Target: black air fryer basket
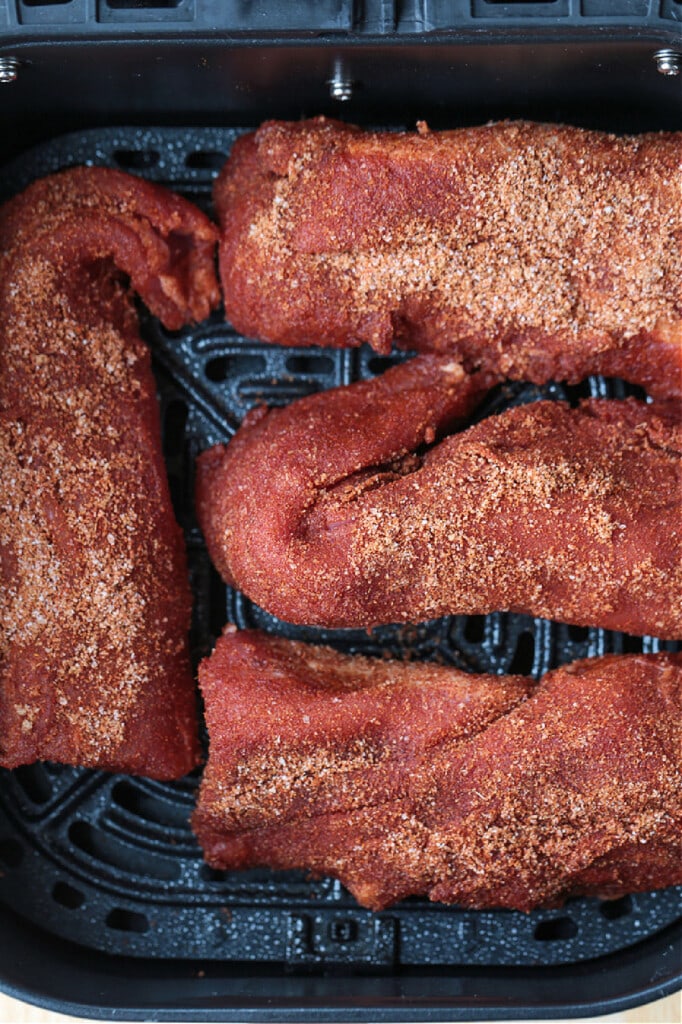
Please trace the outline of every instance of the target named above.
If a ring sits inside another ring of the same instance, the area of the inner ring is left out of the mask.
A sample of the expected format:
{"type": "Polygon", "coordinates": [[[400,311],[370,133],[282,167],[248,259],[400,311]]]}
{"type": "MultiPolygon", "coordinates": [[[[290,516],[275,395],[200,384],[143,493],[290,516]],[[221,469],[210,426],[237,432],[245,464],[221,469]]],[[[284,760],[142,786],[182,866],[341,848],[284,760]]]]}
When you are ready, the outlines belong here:
{"type": "MultiPolygon", "coordinates": [[[[378,915],[364,910],[333,880],[259,870],[223,874],[205,866],[188,824],[198,777],[171,784],[43,764],[0,773],[0,990],[58,1011],[108,1019],[240,1021],[439,1021],[565,1017],[614,1012],[682,988],[682,890],[672,889],[610,901],[576,899],[558,911],[472,912],[411,899],[378,915]]],[[[418,117],[439,128],[479,123],[489,118],[526,117],[621,131],[682,128],[682,0],[307,0],[0,0],[0,200],[44,174],[81,163],[119,167],[169,186],[211,212],[211,183],[239,132],[269,117],[297,118],[322,113],[369,125],[411,128],[418,117]]],[[[475,671],[541,673],[560,663],[608,652],[671,649],[676,645],[513,615],[449,619],[366,632],[301,629],[279,622],[221,583],[208,560],[192,506],[194,459],[209,444],[229,439],[248,409],[260,402],[276,403],[381,372],[393,361],[365,349],[345,351],[267,347],[235,334],[219,313],[197,328],[169,333],[142,310],[143,333],[152,348],[160,398],[164,449],[176,512],[187,539],[195,602],[192,648],[196,661],[209,652],[225,621],[357,651],[436,659],[475,671]]],[[[577,388],[510,385],[495,392],[483,414],[523,401],[630,393],[623,383],[593,378],[577,388]]]]}

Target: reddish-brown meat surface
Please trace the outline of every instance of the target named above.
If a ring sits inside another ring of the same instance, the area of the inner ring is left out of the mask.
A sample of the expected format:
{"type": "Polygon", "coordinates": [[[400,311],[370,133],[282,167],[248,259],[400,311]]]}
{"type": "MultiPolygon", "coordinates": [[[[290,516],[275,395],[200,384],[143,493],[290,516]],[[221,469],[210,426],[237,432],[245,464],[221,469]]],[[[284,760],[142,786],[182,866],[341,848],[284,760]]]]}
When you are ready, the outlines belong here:
{"type": "Polygon", "coordinates": [[[0,210],[0,572],[0,765],[12,767],[40,759],[174,778],[194,767],[198,758],[195,695],[187,647],[190,598],[183,541],[173,516],[161,450],[158,408],[148,349],[140,341],[131,292],[135,290],[170,329],[206,316],[219,297],[213,266],[216,231],[203,215],[182,199],[121,173],[102,169],[77,169],[42,180],[0,210]]]}
{"type": "Polygon", "coordinates": [[[238,142],[214,188],[222,228],[221,269],[227,316],[244,334],[287,345],[355,345],[366,341],[384,353],[394,344],[420,351],[450,352],[470,369],[480,364],[508,377],[541,383],[553,378],[576,381],[592,373],[623,377],[662,397],[682,394],[682,133],[622,137],[554,125],[504,123],[444,132],[376,133],[319,118],[298,123],[270,122],[238,142]]]}
{"type": "Polygon", "coordinates": [[[217,446],[199,457],[197,495],[199,516],[212,558],[222,575],[273,614],[295,623],[361,628],[388,622],[417,621],[452,613],[475,614],[508,609],[568,622],[665,637],[682,636],[682,491],[680,481],[680,430],[665,410],[634,401],[588,400],[575,410],[563,403],[545,402],[509,409],[423,450],[445,427],[470,410],[486,385],[479,375],[467,376],[445,357],[421,356],[374,379],[304,398],[283,409],[255,410],[227,446],[217,446]]]}
{"type": "Polygon", "coordinates": [[[300,868],[340,878],[361,903],[375,910],[415,893],[472,907],[505,907],[527,910],[586,893],[608,897],[682,883],[682,655],[611,656],[578,662],[547,674],[536,688],[522,677],[472,676],[446,667],[369,660],[250,632],[225,633],[199,671],[210,736],[210,752],[193,824],[209,864],[225,869],[264,865],[279,868],[300,868]]]}

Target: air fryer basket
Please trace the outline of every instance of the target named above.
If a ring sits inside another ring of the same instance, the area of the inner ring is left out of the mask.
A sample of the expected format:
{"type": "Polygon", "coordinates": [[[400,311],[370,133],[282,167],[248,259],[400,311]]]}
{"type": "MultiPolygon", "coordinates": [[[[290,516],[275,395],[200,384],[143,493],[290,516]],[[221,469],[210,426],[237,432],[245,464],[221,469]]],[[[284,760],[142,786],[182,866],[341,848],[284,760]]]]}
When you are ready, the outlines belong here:
{"type": "MultiPolygon", "coordinates": [[[[188,823],[198,777],[171,784],[44,764],[0,773],[0,989],[65,1012],[124,1019],[191,1020],[462,1020],[566,1016],[613,1011],[666,994],[682,985],[682,890],[673,889],[610,901],[574,900],[558,911],[476,913],[411,899],[378,915],[362,910],[337,882],[290,872],[216,873],[204,864],[188,823]]],[[[159,390],[164,449],[176,514],[186,534],[195,603],[192,645],[195,662],[209,652],[225,620],[356,651],[438,660],[474,671],[543,673],[556,664],[608,652],[671,649],[676,645],[513,615],[442,619],[412,627],[386,627],[367,633],[296,628],[280,622],[222,584],[209,562],[193,510],[193,467],[197,452],[232,435],[247,410],[257,403],[282,404],[304,394],[378,374],[402,354],[386,359],[368,350],[280,349],[237,336],[218,313],[197,328],[170,333],[141,309],[144,335],[152,349],[159,390]]],[[[50,171],[83,163],[120,167],[167,185],[211,212],[210,184],[241,127],[96,127],[47,138],[5,163],[0,173],[0,200],[50,171]]],[[[577,388],[506,385],[492,395],[479,415],[537,399],[632,393],[623,383],[593,378],[577,388]]],[[[615,101],[581,120],[620,128],[674,127],[682,109],[655,106],[660,83],[653,78],[649,102],[629,111],[615,101]]],[[[18,116],[26,96],[18,101],[13,140],[40,136],[36,118],[18,116]]],[[[481,108],[497,115],[524,113],[518,95],[505,110],[494,88],[481,108]]],[[[348,117],[377,121],[378,108],[354,99],[348,117]]],[[[327,98],[284,113],[341,112],[327,98]]],[[[565,95],[553,111],[539,103],[543,115],[565,120],[574,98],[565,95]]],[[[59,128],[73,122],[73,110],[64,102],[55,118],[59,128]]],[[[440,123],[448,122],[446,112],[430,98],[423,103],[440,123]]],[[[173,121],[167,92],[154,120],[173,121]]],[[[166,28],[195,5],[178,0],[166,28]]],[[[455,109],[449,124],[472,120],[472,114],[455,109]]],[[[17,12],[38,11],[42,5],[18,0],[17,12]]],[[[80,116],[105,124],[104,108],[80,116]]],[[[332,51],[305,50],[328,64],[332,51]]],[[[255,121],[274,112],[262,103],[255,121]]],[[[124,9],[108,0],[97,11],[124,9]]],[[[244,108],[227,121],[243,123],[244,108]]],[[[439,11],[439,5],[423,3],[419,10],[439,11]]]]}

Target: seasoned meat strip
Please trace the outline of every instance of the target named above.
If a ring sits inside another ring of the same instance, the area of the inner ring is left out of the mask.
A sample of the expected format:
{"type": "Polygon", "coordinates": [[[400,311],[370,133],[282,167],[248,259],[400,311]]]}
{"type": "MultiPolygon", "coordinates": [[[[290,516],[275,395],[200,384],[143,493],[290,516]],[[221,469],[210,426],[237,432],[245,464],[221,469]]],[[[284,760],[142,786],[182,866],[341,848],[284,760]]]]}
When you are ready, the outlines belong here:
{"type": "Polygon", "coordinates": [[[229,444],[208,450],[198,459],[197,510],[213,561],[225,578],[270,612],[293,623],[362,628],[390,622],[414,622],[449,614],[478,614],[507,609],[576,624],[672,638],[682,636],[682,490],[680,474],[681,429],[668,405],[593,399],[571,409],[566,403],[545,401],[510,409],[438,441],[441,432],[473,409],[488,385],[481,372],[468,376],[448,357],[422,356],[387,371],[382,377],[302,398],[285,408],[253,411],[229,444]]]}
{"type": "Polygon", "coordinates": [[[180,777],[197,763],[199,753],[194,688],[187,643],[191,602],[183,540],[173,515],[161,449],[158,406],[149,353],[139,336],[133,292],[171,329],[204,317],[220,299],[213,266],[216,232],[205,216],[181,198],[122,173],[103,169],[75,169],[39,181],[0,210],[0,734],[0,765],[10,768],[41,759],[167,778],[180,777]]]}
{"type": "Polygon", "coordinates": [[[536,687],[522,677],[472,676],[448,667],[366,659],[255,633],[226,632],[199,671],[210,736],[210,751],[193,824],[208,863],[221,870],[261,865],[305,869],[339,878],[363,905],[376,910],[412,894],[475,908],[500,907],[528,910],[588,894],[610,897],[682,883],[682,654],[609,656],[581,661],[548,673],[536,687]]]}
{"type": "Polygon", "coordinates": [[[566,126],[511,122],[433,133],[422,124],[418,133],[364,131],[322,117],[298,123],[270,122],[238,141],[214,189],[222,231],[220,259],[227,317],[244,334],[280,344],[348,346],[368,342],[383,353],[393,345],[422,352],[449,352],[470,368],[482,366],[508,377],[543,383],[553,378],[575,382],[590,374],[622,377],[663,398],[682,394],[682,132],[620,137],[566,126]]]}

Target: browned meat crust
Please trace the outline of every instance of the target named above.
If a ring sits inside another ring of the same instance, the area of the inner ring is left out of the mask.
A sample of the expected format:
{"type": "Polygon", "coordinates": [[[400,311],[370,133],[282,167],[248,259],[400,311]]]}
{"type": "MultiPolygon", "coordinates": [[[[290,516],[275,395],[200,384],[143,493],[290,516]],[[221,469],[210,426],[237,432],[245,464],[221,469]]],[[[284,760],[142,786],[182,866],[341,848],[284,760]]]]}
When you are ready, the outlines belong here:
{"type": "Polygon", "coordinates": [[[633,401],[586,400],[577,410],[553,401],[513,408],[426,448],[446,425],[470,410],[486,385],[479,375],[464,377],[460,367],[443,357],[421,356],[373,380],[307,397],[285,408],[253,412],[229,445],[213,448],[199,458],[197,492],[198,511],[211,556],[223,576],[272,613],[291,622],[343,627],[365,627],[388,622],[417,621],[452,613],[475,614],[508,609],[568,622],[665,637],[682,636],[680,429],[664,409],[633,401]]]}
{"type": "Polygon", "coordinates": [[[376,661],[250,633],[226,633],[199,670],[210,735],[210,754],[193,823],[208,862],[216,868],[302,868],[340,878],[362,904],[376,910],[408,895],[427,894],[431,899],[474,907],[505,907],[527,910],[589,893],[606,897],[682,883],[682,654],[610,656],[582,661],[547,674],[536,688],[520,677],[472,676],[444,667],[376,661]]]}
{"type": "Polygon", "coordinates": [[[450,352],[470,368],[480,364],[513,379],[576,381],[593,372],[625,378],[662,397],[682,394],[682,133],[621,137],[554,125],[505,123],[445,132],[393,133],[367,132],[319,117],[302,123],[270,122],[238,141],[214,191],[222,228],[221,271],[227,315],[237,329],[250,336],[287,345],[355,345],[366,341],[384,353],[394,344],[420,351],[450,352]]]}
{"type": "Polygon", "coordinates": [[[41,759],[171,778],[183,775],[198,762],[195,694],[187,647],[190,601],[184,545],[172,511],[161,451],[156,393],[148,351],[139,338],[131,291],[122,276],[169,328],[206,316],[219,297],[212,261],[217,232],[204,216],[184,200],[121,173],[100,169],[77,169],[40,181],[0,210],[0,471],[2,478],[0,533],[0,765],[11,767],[41,759]]]}

